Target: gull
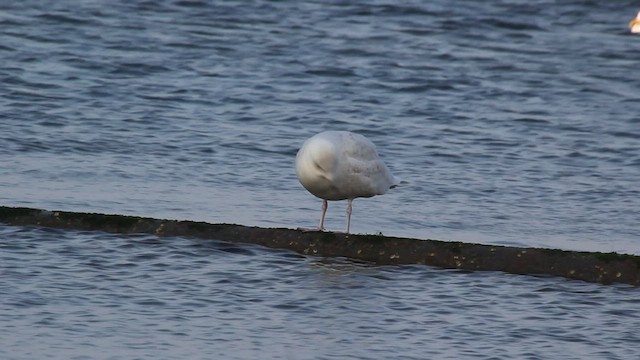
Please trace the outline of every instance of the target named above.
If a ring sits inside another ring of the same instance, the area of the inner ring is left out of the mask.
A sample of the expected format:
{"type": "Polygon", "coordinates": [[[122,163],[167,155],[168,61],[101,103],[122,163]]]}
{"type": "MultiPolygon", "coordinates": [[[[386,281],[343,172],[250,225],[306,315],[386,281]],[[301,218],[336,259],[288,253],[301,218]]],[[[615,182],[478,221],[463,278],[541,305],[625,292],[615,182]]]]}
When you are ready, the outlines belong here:
{"type": "Polygon", "coordinates": [[[346,131],[326,131],[315,135],[305,141],[296,156],[296,174],[304,188],[317,197],[323,200],[319,230],[324,230],[324,221],[329,201],[348,200],[347,211],[347,235],[350,230],[350,222],[353,199],[361,197],[365,198],[384,194],[390,189],[400,184],[400,179],[392,175],[388,168],[379,157],[375,146],[372,142],[362,135],[346,131]]]}
{"type": "Polygon", "coordinates": [[[640,33],[640,11],[639,11],[634,19],[630,21],[629,26],[631,34],[632,33],[640,33]]]}

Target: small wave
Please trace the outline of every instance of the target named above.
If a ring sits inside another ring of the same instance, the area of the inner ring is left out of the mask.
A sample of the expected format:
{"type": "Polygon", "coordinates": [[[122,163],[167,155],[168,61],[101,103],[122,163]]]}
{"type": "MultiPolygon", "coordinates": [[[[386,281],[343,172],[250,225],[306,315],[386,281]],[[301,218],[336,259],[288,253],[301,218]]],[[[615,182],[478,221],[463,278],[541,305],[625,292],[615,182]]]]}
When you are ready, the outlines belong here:
{"type": "Polygon", "coordinates": [[[321,68],[314,68],[306,70],[305,73],[310,75],[330,77],[354,77],[358,75],[352,70],[344,68],[332,67],[323,67],[321,68]]]}

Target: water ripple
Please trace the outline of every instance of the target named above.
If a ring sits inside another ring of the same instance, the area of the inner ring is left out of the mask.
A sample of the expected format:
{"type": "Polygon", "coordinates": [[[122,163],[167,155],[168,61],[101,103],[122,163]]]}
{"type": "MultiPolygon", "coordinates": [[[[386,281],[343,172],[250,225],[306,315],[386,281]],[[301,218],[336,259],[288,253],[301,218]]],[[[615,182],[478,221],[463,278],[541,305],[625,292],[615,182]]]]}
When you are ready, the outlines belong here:
{"type": "MultiPolygon", "coordinates": [[[[0,65],[0,152],[2,158],[0,203],[57,209],[119,213],[265,226],[305,227],[315,225],[319,204],[298,185],[292,165],[296,150],[307,136],[328,128],[359,131],[373,140],[393,171],[411,184],[382,197],[355,201],[353,231],[505,244],[638,253],[640,135],[637,130],[639,84],[629,79],[637,63],[633,48],[638,37],[626,35],[626,24],[636,9],[606,2],[447,2],[392,4],[381,2],[223,2],[188,1],[42,2],[28,0],[0,4],[3,61],[0,65]]],[[[105,349],[95,338],[140,351],[115,358],[141,357],[153,345],[181,358],[200,358],[212,338],[228,344],[216,354],[226,358],[384,358],[403,353],[407,359],[425,356],[405,349],[425,349],[441,358],[479,357],[516,358],[521,357],[622,358],[634,338],[629,321],[618,327],[615,306],[630,312],[628,290],[614,287],[601,294],[560,295],[586,286],[543,278],[531,280],[494,274],[475,275],[426,269],[372,269],[361,264],[325,263],[259,249],[174,239],[179,248],[153,238],[112,238],[114,247],[98,245],[91,234],[2,230],[4,239],[36,237],[39,241],[2,241],[2,257],[13,268],[2,268],[16,284],[1,283],[11,306],[44,307],[38,323],[24,312],[9,318],[6,335],[21,329],[21,337],[0,356],[35,345],[29,339],[60,331],[85,342],[68,344],[60,358],[88,357],[86,349],[105,349]],[[582,297],[594,315],[586,320],[593,330],[581,327],[577,311],[556,304],[545,310],[545,301],[576,303],[582,297]],[[59,296],[38,278],[64,279],[59,296]],[[77,336],[92,315],[97,336],[77,336]],[[595,349],[597,337],[620,348],[595,349]],[[252,330],[257,327],[277,335],[275,340],[252,330]],[[75,292],[79,296],[77,313],[70,305],[75,292]],[[364,334],[366,325],[375,334],[368,340],[364,334]],[[492,315],[496,322],[486,320],[480,308],[492,315]],[[146,336],[155,329],[163,341],[146,336]],[[304,342],[295,341],[297,332],[305,334],[304,342]],[[392,327],[386,338],[376,332],[392,327]],[[611,332],[599,332],[600,320],[611,332]],[[584,333],[584,342],[570,334],[584,333]],[[117,315],[122,308],[131,320],[117,315]]],[[[345,205],[337,203],[326,217],[329,228],[343,228],[345,205]]],[[[33,348],[31,359],[48,353],[46,340],[33,348]]]]}
{"type": "MultiPolygon", "coordinates": [[[[111,265],[105,268],[68,272],[46,272],[36,279],[50,283],[41,289],[52,288],[58,290],[53,303],[75,306],[76,311],[55,313],[45,309],[37,326],[57,329],[66,317],[65,331],[71,334],[80,332],[104,339],[99,344],[90,340],[69,344],[81,349],[101,349],[116,341],[131,352],[161,350],[163,344],[188,335],[194,347],[174,347],[175,354],[199,354],[206,347],[232,358],[255,355],[258,349],[244,348],[232,338],[241,334],[269,351],[268,358],[277,357],[288,351],[324,358],[344,357],[369,358],[357,345],[366,345],[374,356],[403,356],[407,358],[421,358],[423,350],[444,357],[459,355],[475,357],[491,352],[500,357],[544,356],[543,347],[556,354],[563,351],[553,343],[572,343],[594,349],[608,336],[599,332],[589,335],[593,329],[602,329],[602,324],[591,326],[587,323],[608,300],[606,294],[625,292],[625,288],[616,289],[571,282],[497,274],[492,275],[429,269],[422,266],[389,267],[383,268],[331,259],[317,260],[281,251],[264,249],[254,246],[197,241],[177,238],[159,240],[147,235],[126,238],[87,232],[83,233],[3,228],[3,236],[13,235],[12,241],[18,243],[49,238],[47,247],[33,250],[60,253],[67,257],[77,250],[77,260],[110,253],[111,265]],[[177,254],[182,261],[170,261],[156,273],[143,276],[121,268],[122,262],[134,262],[140,266],[177,254]],[[88,280],[99,275],[101,285],[76,288],[68,281],[79,276],[88,280]],[[135,341],[131,336],[143,328],[155,331],[156,336],[144,342],[135,341]],[[105,323],[126,321],[128,325],[115,336],[105,323]],[[331,339],[342,339],[329,348],[311,345],[318,341],[325,342],[331,339]],[[229,249],[244,248],[248,251],[233,251],[239,258],[237,263],[224,254],[229,249]],[[61,293],[68,291],[90,293],[74,300],[61,293]],[[221,253],[207,252],[208,261],[201,262],[201,252],[207,249],[221,249],[221,253]],[[501,329],[519,319],[519,325],[507,332],[501,329]],[[396,345],[388,347],[379,347],[372,345],[382,340],[396,345]],[[502,290],[494,285],[494,280],[510,285],[502,290]],[[220,341],[231,342],[224,350],[216,346],[220,341]],[[263,261],[244,261],[257,255],[263,261]],[[95,323],[91,328],[82,325],[87,321],[95,323]],[[280,334],[276,341],[268,334],[280,334]],[[552,317],[555,325],[545,326],[552,317]],[[245,318],[243,314],[260,314],[245,318]],[[494,299],[489,304],[481,300],[494,299]]],[[[22,306],[48,306],[47,302],[32,293],[21,293],[20,297],[30,297],[31,301],[21,301],[22,306]]],[[[62,269],[74,270],[79,264],[67,263],[62,269]]],[[[32,269],[48,265],[40,262],[27,267],[32,269]]],[[[618,356],[612,351],[606,351],[609,357],[618,356]]],[[[605,309],[603,316],[615,314],[605,309]]],[[[6,328],[14,328],[10,321],[6,328]]]]}

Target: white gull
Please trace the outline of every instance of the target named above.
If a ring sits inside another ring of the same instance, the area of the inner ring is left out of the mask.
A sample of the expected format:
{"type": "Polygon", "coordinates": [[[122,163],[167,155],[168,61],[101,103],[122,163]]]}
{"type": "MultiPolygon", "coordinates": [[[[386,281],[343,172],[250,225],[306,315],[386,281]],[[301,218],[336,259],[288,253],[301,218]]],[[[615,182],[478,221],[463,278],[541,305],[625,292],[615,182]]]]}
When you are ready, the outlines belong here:
{"type": "Polygon", "coordinates": [[[296,173],[301,184],[312,194],[319,198],[323,199],[322,212],[319,229],[324,231],[324,220],[328,205],[328,201],[341,200],[348,200],[347,213],[347,233],[349,233],[353,199],[360,197],[366,198],[384,194],[390,189],[398,185],[401,181],[391,174],[389,170],[379,157],[374,144],[362,135],[345,131],[327,131],[315,135],[304,142],[296,157],[296,173]]]}

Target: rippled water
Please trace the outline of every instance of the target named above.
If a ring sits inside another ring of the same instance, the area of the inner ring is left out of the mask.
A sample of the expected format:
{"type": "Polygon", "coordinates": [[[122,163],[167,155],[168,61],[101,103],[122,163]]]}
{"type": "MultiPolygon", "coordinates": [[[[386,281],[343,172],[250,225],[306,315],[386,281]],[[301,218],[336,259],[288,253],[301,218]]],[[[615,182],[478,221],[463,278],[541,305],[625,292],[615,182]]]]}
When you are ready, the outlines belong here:
{"type": "MultiPolygon", "coordinates": [[[[640,254],[640,129],[640,83],[635,75],[640,37],[627,34],[626,25],[638,9],[636,1],[415,1],[407,2],[177,1],[30,1],[0,2],[0,204],[86,212],[102,212],[263,226],[310,227],[317,224],[321,204],[298,184],[293,168],[295,153],[305,138],[325,129],[354,130],[371,138],[394,173],[411,183],[384,196],[354,201],[352,231],[416,237],[640,254]]],[[[628,358],[638,340],[628,329],[638,328],[630,289],[498,274],[467,274],[420,267],[378,268],[335,260],[312,259],[251,247],[177,239],[168,240],[2,227],[3,287],[0,340],[6,358],[74,357],[121,358],[209,358],[219,353],[225,358],[422,358],[432,352],[438,357],[555,358],[581,358],[594,353],[600,358],[628,358]]],[[[345,203],[331,204],[326,225],[331,229],[345,229],[345,203]]]]}
{"type": "MultiPolygon", "coordinates": [[[[221,4],[194,1],[128,2],[55,1],[50,3],[22,1],[2,5],[2,66],[0,70],[2,115],[1,154],[5,160],[0,180],[2,203],[81,211],[89,210],[269,226],[311,226],[317,223],[319,204],[297,184],[293,169],[294,154],[304,139],[326,128],[359,131],[373,139],[394,172],[412,184],[384,197],[355,202],[354,231],[401,235],[638,253],[640,150],[640,83],[634,77],[639,38],[625,33],[631,8],[608,3],[500,2],[413,3],[403,6],[380,3],[225,2],[221,4]]],[[[330,211],[329,227],[344,229],[344,204],[330,211]]]]}
{"type": "Polygon", "coordinates": [[[59,359],[129,359],[133,358],[174,359],[424,359],[497,358],[630,359],[638,355],[640,317],[637,288],[627,286],[604,286],[554,278],[541,278],[494,273],[439,270],[423,266],[379,267],[333,259],[312,258],[250,245],[176,238],[159,239],[149,235],[127,236],[57,230],[0,227],[0,288],[1,358],[14,359],[54,358],[59,359]]]}

